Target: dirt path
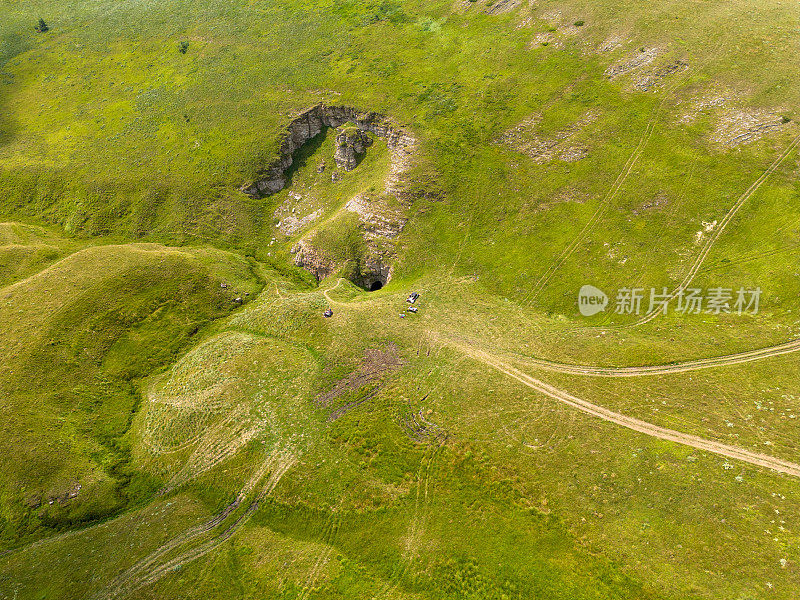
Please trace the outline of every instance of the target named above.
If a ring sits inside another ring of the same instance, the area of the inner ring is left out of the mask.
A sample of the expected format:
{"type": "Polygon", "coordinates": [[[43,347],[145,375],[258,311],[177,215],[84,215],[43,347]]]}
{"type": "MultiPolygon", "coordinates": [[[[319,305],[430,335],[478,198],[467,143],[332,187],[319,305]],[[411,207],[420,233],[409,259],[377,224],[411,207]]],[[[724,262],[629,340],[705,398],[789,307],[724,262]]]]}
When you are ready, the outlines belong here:
{"type": "MultiPolygon", "coordinates": [[[[724,230],[739,210],[746,202],[784,161],[800,143],[800,136],[797,136],[791,143],[737,200],[705,243],[700,253],[697,257],[681,283],[673,291],[668,299],[672,300],[688,287],[697,274],[712,248],[724,230]]],[[[651,321],[659,315],[661,310],[654,310],[630,325],[631,327],[645,324],[651,321]]]]}
{"type": "Polygon", "coordinates": [[[559,373],[603,377],[633,377],[685,372],[708,368],[729,366],[774,357],[800,351],[800,340],[794,340],[784,344],[733,354],[661,365],[657,365],[622,367],[603,367],[555,362],[541,359],[521,357],[515,359],[528,365],[559,373]]]}
{"type": "Polygon", "coordinates": [[[337,288],[342,283],[343,279],[340,276],[334,286],[328,288],[323,291],[323,295],[326,299],[331,305],[339,305],[344,304],[334,300],[329,296],[329,292],[331,292],[337,288]]]}
{"type": "Polygon", "coordinates": [[[794,476],[800,477],[800,465],[769,456],[687,434],[665,428],[618,413],[580,399],[526,374],[485,352],[461,347],[463,351],[473,358],[486,364],[546,396],[591,415],[652,437],[685,445],[694,448],[794,476]]]}

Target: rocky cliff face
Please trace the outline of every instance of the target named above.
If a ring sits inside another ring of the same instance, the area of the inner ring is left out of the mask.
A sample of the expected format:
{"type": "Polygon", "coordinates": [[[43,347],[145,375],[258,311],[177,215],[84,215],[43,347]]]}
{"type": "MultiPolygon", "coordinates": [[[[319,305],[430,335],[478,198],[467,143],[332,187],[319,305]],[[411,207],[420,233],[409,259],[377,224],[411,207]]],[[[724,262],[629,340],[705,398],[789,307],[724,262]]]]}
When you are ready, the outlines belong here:
{"type": "MultiPolygon", "coordinates": [[[[378,113],[360,110],[352,107],[318,104],[304,111],[289,123],[282,138],[278,158],[266,167],[254,181],[247,183],[240,188],[244,193],[254,198],[269,196],[283,189],[286,184],[285,172],[292,165],[294,152],[309,140],[317,136],[324,127],[338,128],[346,123],[351,123],[362,132],[370,132],[385,141],[390,150],[397,151],[414,144],[414,139],[407,130],[378,113]]],[[[353,146],[346,146],[342,153],[342,160],[354,166],[357,162],[357,143],[364,144],[365,135],[357,139],[351,139],[353,146]],[[355,164],[348,157],[352,152],[355,164]]]]}
{"type": "Polygon", "coordinates": [[[294,255],[294,261],[297,266],[301,266],[314,275],[318,282],[332,274],[338,266],[333,261],[313,247],[309,241],[304,239],[299,241],[291,250],[294,255]]]}
{"type": "MultiPolygon", "coordinates": [[[[362,234],[367,246],[359,272],[353,276],[354,283],[370,290],[377,281],[383,286],[390,280],[396,253],[397,239],[408,219],[407,213],[414,198],[402,190],[405,174],[413,164],[413,155],[417,140],[410,131],[379,114],[350,107],[319,104],[304,111],[288,125],[281,143],[279,158],[265,168],[261,176],[254,181],[243,186],[240,190],[254,198],[266,197],[279,191],[286,185],[285,171],[292,165],[292,155],[297,149],[320,133],[324,127],[342,128],[337,132],[335,158],[337,168],[349,171],[357,166],[360,156],[373,141],[368,132],[385,141],[391,153],[390,172],[384,184],[384,192],[371,195],[360,194],[351,199],[343,208],[358,215],[362,234]]],[[[292,248],[295,264],[304,268],[320,280],[334,273],[340,266],[314,246],[313,238],[303,237],[292,248]]]]}

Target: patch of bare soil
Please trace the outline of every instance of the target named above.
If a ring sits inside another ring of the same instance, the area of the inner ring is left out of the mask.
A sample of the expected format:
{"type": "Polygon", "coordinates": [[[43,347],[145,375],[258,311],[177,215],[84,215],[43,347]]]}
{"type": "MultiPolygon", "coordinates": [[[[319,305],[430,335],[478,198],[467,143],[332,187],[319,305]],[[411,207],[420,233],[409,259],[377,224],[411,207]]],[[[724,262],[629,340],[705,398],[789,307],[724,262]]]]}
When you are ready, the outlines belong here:
{"type": "MultiPolygon", "coordinates": [[[[447,437],[447,432],[437,424],[427,419],[431,416],[432,411],[422,408],[418,411],[413,411],[409,414],[403,417],[403,428],[406,433],[411,439],[420,444],[441,444],[447,437]]],[[[423,401],[428,397],[426,396],[423,401]]]]}
{"type": "Polygon", "coordinates": [[[614,79],[621,76],[642,68],[652,63],[663,51],[656,47],[646,48],[642,47],[637,50],[631,55],[629,55],[622,60],[615,63],[609,66],[604,73],[607,78],[614,79]]]}
{"type": "Polygon", "coordinates": [[[683,71],[689,67],[688,63],[682,60],[676,60],[651,70],[639,77],[634,81],[634,88],[640,91],[648,91],[662,86],[667,78],[683,71]]]}
{"type": "Polygon", "coordinates": [[[498,0],[484,9],[484,12],[489,15],[494,15],[503,14],[511,11],[522,4],[522,0],[498,0]]]}
{"type": "Polygon", "coordinates": [[[545,21],[554,25],[558,25],[562,21],[563,17],[562,11],[558,10],[554,10],[541,14],[540,18],[545,21]]]}
{"type": "Polygon", "coordinates": [[[382,349],[368,349],[359,367],[348,376],[340,380],[328,391],[316,397],[315,404],[321,408],[328,408],[338,399],[346,396],[355,395],[355,399],[333,410],[329,415],[328,420],[336,420],[357,406],[373,398],[383,389],[385,377],[399,369],[405,363],[399,356],[396,344],[390,343],[382,349]]]}
{"type": "Polygon", "coordinates": [[[700,115],[724,106],[730,102],[733,96],[732,91],[722,88],[714,88],[696,96],[689,101],[689,106],[678,118],[678,123],[683,124],[690,124],[695,122],[700,115]]]}
{"type": "Polygon", "coordinates": [[[542,164],[556,160],[567,162],[574,162],[581,159],[587,155],[589,151],[588,146],[582,142],[575,139],[584,129],[595,121],[599,114],[597,110],[590,110],[572,124],[549,136],[544,136],[538,131],[541,120],[541,115],[534,115],[509,130],[500,137],[499,143],[527,155],[538,164],[542,164]]]}
{"type": "Polygon", "coordinates": [[[682,59],[668,60],[657,60],[665,53],[665,49],[657,47],[641,47],[609,66],[604,73],[607,78],[612,80],[629,75],[633,76],[629,84],[631,90],[648,91],[662,87],[666,82],[668,78],[684,71],[689,68],[689,64],[682,59]]]}
{"type": "Polygon", "coordinates": [[[646,212],[660,209],[666,206],[669,202],[669,197],[662,192],[651,199],[645,202],[638,207],[632,210],[632,214],[635,216],[646,212]]]}
{"type": "Polygon", "coordinates": [[[452,3],[451,11],[457,14],[462,14],[472,7],[473,3],[468,0],[454,0],[453,5],[452,3]]]}
{"type": "Polygon", "coordinates": [[[570,187],[568,188],[563,188],[550,197],[544,202],[540,202],[537,207],[537,212],[548,210],[559,204],[566,203],[575,203],[582,204],[589,200],[590,196],[585,192],[575,188],[570,187]]]}
{"type": "Polygon", "coordinates": [[[792,121],[782,115],[782,108],[762,108],[742,107],[740,99],[747,96],[749,92],[742,90],[733,90],[722,85],[713,83],[705,89],[697,91],[682,102],[687,105],[677,117],[677,124],[693,124],[702,116],[710,116],[714,123],[714,129],[706,136],[706,142],[713,147],[728,149],[754,142],[769,134],[780,132],[793,126],[792,121]]]}
{"type": "Polygon", "coordinates": [[[597,53],[603,53],[610,52],[620,47],[624,44],[630,41],[618,35],[612,35],[602,42],[596,49],[597,53]]]}
{"type": "Polygon", "coordinates": [[[713,145],[725,148],[732,148],[757,141],[766,135],[784,130],[792,125],[791,121],[774,112],[764,109],[751,109],[747,110],[729,109],[724,109],[720,111],[716,126],[709,136],[709,142],[713,145]]]}
{"type": "MultiPolygon", "coordinates": [[[[69,501],[77,498],[82,486],[78,481],[75,481],[65,490],[59,493],[51,493],[47,499],[48,504],[51,505],[55,503],[64,504],[69,501]]],[[[27,501],[29,506],[36,508],[41,505],[41,497],[37,495],[32,495],[27,501]]]]}
{"type": "Polygon", "coordinates": [[[528,45],[528,49],[534,49],[541,46],[551,46],[554,48],[559,48],[563,47],[563,42],[552,32],[548,31],[536,34],[528,45]]]}
{"type": "Polygon", "coordinates": [[[455,0],[452,5],[451,10],[456,13],[462,14],[474,7],[487,15],[498,15],[508,13],[524,4],[524,0],[485,0],[481,1],[473,0],[455,0]]]}
{"type": "Polygon", "coordinates": [[[534,21],[534,17],[529,14],[525,15],[522,15],[519,20],[515,27],[516,29],[520,29],[524,28],[531,27],[534,21]]]}

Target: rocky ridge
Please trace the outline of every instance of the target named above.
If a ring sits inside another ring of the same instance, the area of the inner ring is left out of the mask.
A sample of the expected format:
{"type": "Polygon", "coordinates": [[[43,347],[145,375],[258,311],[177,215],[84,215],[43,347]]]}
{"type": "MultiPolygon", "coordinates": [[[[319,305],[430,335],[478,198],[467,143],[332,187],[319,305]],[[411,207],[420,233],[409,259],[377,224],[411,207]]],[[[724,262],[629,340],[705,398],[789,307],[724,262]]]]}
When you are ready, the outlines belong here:
{"type": "MultiPolygon", "coordinates": [[[[247,183],[240,188],[242,192],[254,198],[259,198],[271,195],[283,189],[286,184],[285,172],[293,163],[293,153],[307,142],[321,133],[324,127],[338,128],[346,123],[352,123],[363,132],[370,132],[385,141],[390,150],[397,152],[405,151],[415,144],[416,140],[406,129],[396,124],[381,114],[370,111],[363,111],[349,106],[329,106],[321,103],[303,111],[288,124],[282,138],[278,158],[266,167],[255,180],[247,183]]],[[[359,142],[363,144],[363,137],[359,142]]]]}
{"type": "Polygon", "coordinates": [[[355,169],[358,164],[360,157],[364,154],[366,150],[373,142],[372,138],[364,131],[356,127],[352,127],[343,130],[336,134],[336,148],[334,156],[334,160],[338,168],[348,171],[355,169]]]}
{"type": "MultiPolygon", "coordinates": [[[[292,164],[292,154],[305,143],[321,133],[324,127],[343,128],[337,133],[334,159],[338,168],[349,171],[357,167],[360,157],[373,142],[368,133],[386,142],[391,154],[390,170],[384,183],[383,193],[357,195],[346,203],[344,210],[357,214],[367,249],[360,270],[354,277],[354,282],[369,289],[378,281],[382,286],[391,278],[393,261],[396,257],[396,240],[408,220],[407,212],[414,200],[414,195],[405,191],[405,174],[413,166],[413,154],[417,141],[410,131],[379,114],[350,107],[319,104],[304,111],[289,123],[281,143],[280,157],[265,169],[261,177],[241,188],[243,192],[255,198],[265,197],[280,191],[287,184],[285,172],[292,164]]],[[[313,234],[297,241],[292,249],[295,264],[304,268],[320,280],[334,273],[341,266],[315,247],[313,234]]]]}

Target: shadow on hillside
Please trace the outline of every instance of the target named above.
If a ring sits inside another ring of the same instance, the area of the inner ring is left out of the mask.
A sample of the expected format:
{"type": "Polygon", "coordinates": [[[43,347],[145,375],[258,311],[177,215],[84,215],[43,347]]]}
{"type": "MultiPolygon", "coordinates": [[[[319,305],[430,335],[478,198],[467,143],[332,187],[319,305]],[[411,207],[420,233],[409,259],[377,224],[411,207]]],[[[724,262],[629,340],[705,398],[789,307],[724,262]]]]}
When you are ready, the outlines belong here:
{"type": "Polygon", "coordinates": [[[30,47],[30,43],[25,37],[18,33],[7,33],[0,36],[0,146],[8,143],[13,137],[14,132],[13,123],[8,115],[8,111],[5,109],[6,97],[11,87],[15,84],[13,74],[6,69],[7,64],[10,60],[27,51],[30,47]]]}
{"type": "Polygon", "coordinates": [[[293,178],[297,171],[306,166],[311,158],[326,140],[330,132],[331,127],[323,127],[320,133],[306,142],[292,154],[293,163],[285,172],[286,184],[284,187],[287,188],[291,186],[293,178]]]}

